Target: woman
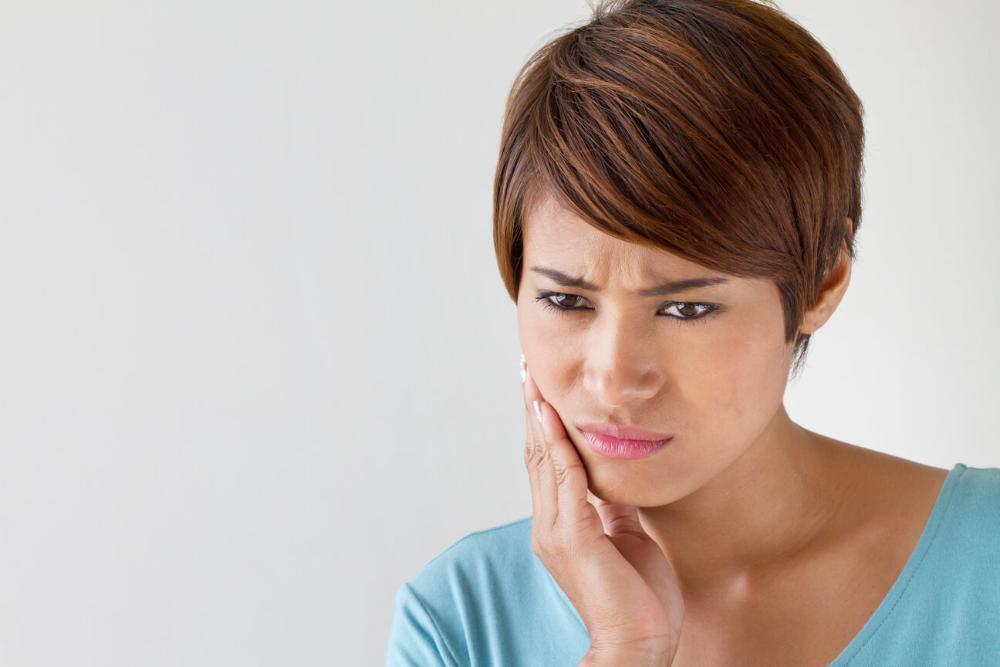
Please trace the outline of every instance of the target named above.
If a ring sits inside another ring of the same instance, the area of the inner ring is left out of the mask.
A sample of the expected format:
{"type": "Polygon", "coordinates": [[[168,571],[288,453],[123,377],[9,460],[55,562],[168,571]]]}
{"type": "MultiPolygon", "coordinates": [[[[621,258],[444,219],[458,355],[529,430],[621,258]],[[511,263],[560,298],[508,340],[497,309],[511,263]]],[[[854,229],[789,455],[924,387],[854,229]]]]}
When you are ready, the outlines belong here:
{"type": "Polygon", "coordinates": [[[387,658],[389,665],[1000,665],[1000,468],[935,468],[822,436],[793,422],[782,405],[786,382],[800,370],[810,336],[830,318],[848,287],[861,213],[862,105],[829,54],[803,29],[774,7],[746,0],[635,0],[598,5],[590,22],[548,43],[523,67],[508,100],[494,191],[494,240],[503,280],[517,307],[528,437],[523,457],[532,488],[532,517],[468,535],[439,555],[399,590],[387,658]]]}

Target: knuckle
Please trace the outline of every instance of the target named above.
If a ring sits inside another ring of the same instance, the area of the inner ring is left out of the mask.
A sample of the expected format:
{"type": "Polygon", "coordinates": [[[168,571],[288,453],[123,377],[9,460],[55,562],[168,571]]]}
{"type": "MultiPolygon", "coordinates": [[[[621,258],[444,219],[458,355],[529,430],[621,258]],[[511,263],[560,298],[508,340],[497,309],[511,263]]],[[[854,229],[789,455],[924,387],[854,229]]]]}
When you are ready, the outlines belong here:
{"type": "Polygon", "coordinates": [[[557,486],[563,486],[569,478],[569,469],[564,465],[557,463],[554,467],[554,475],[557,486]]]}
{"type": "Polygon", "coordinates": [[[557,485],[561,486],[568,482],[572,475],[577,471],[574,470],[580,466],[575,463],[565,463],[561,461],[554,461],[553,464],[555,478],[557,485]]]}
{"type": "Polygon", "coordinates": [[[525,453],[525,460],[527,464],[536,468],[540,468],[544,464],[546,453],[544,447],[540,446],[537,441],[530,441],[526,444],[525,453]]]}

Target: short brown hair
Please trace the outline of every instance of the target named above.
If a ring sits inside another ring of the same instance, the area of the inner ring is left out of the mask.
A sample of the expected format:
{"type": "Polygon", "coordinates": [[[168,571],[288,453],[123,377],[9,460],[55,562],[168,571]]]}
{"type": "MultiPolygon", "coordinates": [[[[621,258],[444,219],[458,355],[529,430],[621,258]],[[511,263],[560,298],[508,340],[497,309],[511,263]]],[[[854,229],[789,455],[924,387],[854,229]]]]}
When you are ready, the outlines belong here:
{"type": "Polygon", "coordinates": [[[786,343],[795,340],[794,374],[804,359],[810,335],[798,332],[803,311],[813,304],[820,286],[845,244],[853,262],[862,204],[863,110],[860,100],[831,56],[810,33],[769,2],[744,0],[600,0],[589,21],[552,39],[534,53],[518,72],[507,99],[493,190],[494,246],[507,293],[516,301],[523,259],[521,220],[547,194],[593,226],[618,238],[658,247],[701,265],[742,277],[769,277],[778,285],[784,308],[786,343]]]}

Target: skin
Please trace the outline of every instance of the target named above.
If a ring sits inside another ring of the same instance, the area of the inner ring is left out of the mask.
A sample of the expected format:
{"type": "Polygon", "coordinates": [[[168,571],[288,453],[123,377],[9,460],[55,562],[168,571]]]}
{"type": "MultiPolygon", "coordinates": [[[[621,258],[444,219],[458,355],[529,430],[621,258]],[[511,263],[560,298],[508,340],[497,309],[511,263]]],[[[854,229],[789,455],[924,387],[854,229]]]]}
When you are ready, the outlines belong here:
{"type": "MultiPolygon", "coordinates": [[[[517,306],[519,335],[530,376],[525,385],[526,406],[540,399],[548,432],[529,424],[529,451],[534,440],[540,453],[524,455],[532,480],[534,517],[545,516],[533,538],[540,556],[580,610],[592,638],[613,649],[640,645],[661,653],[648,664],[828,663],[849,643],[891,587],[918,540],[947,471],[828,438],[794,423],[782,404],[794,347],[785,340],[779,290],[771,280],[739,278],[705,268],[663,250],[619,240],[596,229],[546,197],[524,219],[524,260],[517,306]],[[672,435],[673,441],[652,456],[637,460],[612,460],[593,451],[575,424],[588,421],[614,421],[672,435]],[[669,279],[723,276],[729,281],[665,296],[639,296],[634,292],[669,279]],[[539,265],[596,283],[598,290],[568,287],[531,269],[539,265]],[[634,613],[635,633],[611,627],[611,619],[634,613]],[[561,294],[548,299],[573,311],[546,310],[537,298],[541,291],[561,294]],[[580,553],[580,543],[592,545],[599,556],[573,562],[565,554],[580,553]],[[702,303],[722,306],[719,311],[689,322],[671,318],[699,315],[702,303]],[[557,477],[549,504],[568,509],[546,513],[543,495],[557,477]],[[600,588],[601,568],[615,574],[617,585],[600,588]],[[609,523],[617,522],[630,537],[616,537],[609,523]],[[628,553],[619,548],[628,541],[639,551],[628,553]],[[629,579],[627,563],[643,577],[629,579]]],[[[846,249],[799,328],[814,333],[832,316],[850,282],[851,261],[846,249]]]]}

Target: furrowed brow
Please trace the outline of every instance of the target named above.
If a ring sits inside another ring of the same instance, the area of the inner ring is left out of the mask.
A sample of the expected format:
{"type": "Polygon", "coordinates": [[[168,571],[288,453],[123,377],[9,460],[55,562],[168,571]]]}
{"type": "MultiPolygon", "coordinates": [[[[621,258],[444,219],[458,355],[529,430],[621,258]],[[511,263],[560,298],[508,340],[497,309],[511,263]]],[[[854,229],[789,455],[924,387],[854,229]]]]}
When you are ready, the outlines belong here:
{"type": "MultiPolygon", "coordinates": [[[[664,296],[692,289],[730,282],[727,278],[715,276],[700,278],[693,278],[670,281],[653,287],[639,290],[635,293],[641,296],[664,296]]],[[[585,280],[581,277],[575,277],[551,268],[536,265],[531,267],[532,271],[546,276],[562,286],[583,289],[591,291],[600,291],[600,286],[585,280]]]]}

